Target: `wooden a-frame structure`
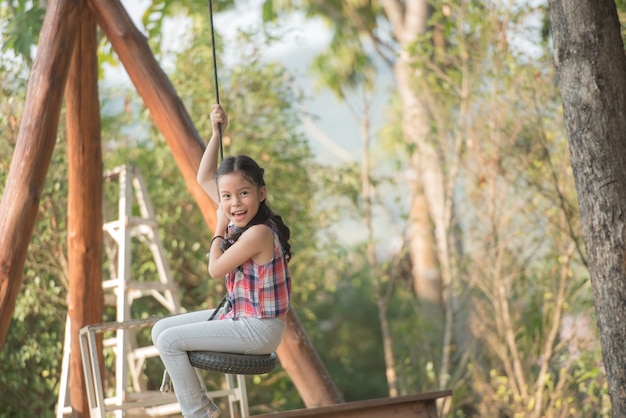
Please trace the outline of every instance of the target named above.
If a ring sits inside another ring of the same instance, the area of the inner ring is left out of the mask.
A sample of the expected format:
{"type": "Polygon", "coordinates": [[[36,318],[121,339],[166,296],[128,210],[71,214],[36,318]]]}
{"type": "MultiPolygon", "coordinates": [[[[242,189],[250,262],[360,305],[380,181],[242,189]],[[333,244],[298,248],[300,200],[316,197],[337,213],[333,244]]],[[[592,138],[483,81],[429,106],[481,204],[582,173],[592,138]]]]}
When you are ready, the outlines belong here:
{"type": "MultiPolygon", "coordinates": [[[[69,276],[68,313],[72,329],[69,390],[74,417],[87,417],[88,409],[79,347],[78,332],[82,327],[102,321],[102,181],[103,173],[98,92],[97,25],[101,28],[114,48],[154,121],[164,136],[179,169],[209,228],[215,229],[215,205],[196,182],[196,174],[204,148],[204,144],[175,90],[155,59],[145,38],[135,26],[119,0],[49,0],[29,83],[24,111],[9,174],[0,205],[0,330],[0,349],[4,343],[21,284],[28,245],[32,235],[44,182],[55,144],[62,104],[65,98],[68,145],[69,183],[68,210],[68,240],[69,276]]],[[[287,330],[277,354],[283,367],[292,379],[307,407],[336,404],[344,401],[292,310],[287,321],[287,330]]]]}

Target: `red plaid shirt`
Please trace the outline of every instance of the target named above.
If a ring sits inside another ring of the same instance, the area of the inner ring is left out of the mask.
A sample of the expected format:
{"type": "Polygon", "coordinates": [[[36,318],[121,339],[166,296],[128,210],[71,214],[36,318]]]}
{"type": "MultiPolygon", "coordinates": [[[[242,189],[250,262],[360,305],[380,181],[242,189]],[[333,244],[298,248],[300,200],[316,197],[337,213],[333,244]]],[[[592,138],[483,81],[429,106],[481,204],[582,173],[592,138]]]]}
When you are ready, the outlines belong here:
{"type": "Polygon", "coordinates": [[[250,259],[240,266],[226,275],[226,285],[229,296],[231,308],[223,317],[235,319],[241,317],[273,318],[285,314],[289,309],[291,290],[291,280],[290,273],[277,232],[272,222],[264,224],[271,229],[274,235],[274,255],[271,261],[262,265],[256,264],[250,259]]]}

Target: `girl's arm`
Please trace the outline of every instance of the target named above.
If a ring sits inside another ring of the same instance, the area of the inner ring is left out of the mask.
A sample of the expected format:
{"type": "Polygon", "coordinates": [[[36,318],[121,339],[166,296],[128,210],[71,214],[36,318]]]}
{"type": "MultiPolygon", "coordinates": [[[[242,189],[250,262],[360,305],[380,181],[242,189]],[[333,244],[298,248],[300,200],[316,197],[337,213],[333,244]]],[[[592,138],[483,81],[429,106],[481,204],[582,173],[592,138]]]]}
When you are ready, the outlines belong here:
{"type": "Polygon", "coordinates": [[[219,130],[218,125],[221,124],[222,134],[225,130],[228,123],[228,119],[224,110],[220,105],[214,104],[210,116],[212,124],[212,134],[201,160],[197,175],[197,181],[214,202],[219,202],[219,198],[215,178],[218,163],[217,161],[219,150],[219,130]]]}
{"type": "Polygon", "coordinates": [[[220,247],[221,242],[220,238],[215,239],[212,244],[209,257],[209,272],[212,277],[216,278],[220,278],[244,263],[244,262],[251,258],[255,263],[260,264],[268,263],[272,259],[274,251],[274,235],[270,228],[264,225],[259,224],[251,227],[242,234],[239,238],[227,251],[223,252],[220,247]]]}

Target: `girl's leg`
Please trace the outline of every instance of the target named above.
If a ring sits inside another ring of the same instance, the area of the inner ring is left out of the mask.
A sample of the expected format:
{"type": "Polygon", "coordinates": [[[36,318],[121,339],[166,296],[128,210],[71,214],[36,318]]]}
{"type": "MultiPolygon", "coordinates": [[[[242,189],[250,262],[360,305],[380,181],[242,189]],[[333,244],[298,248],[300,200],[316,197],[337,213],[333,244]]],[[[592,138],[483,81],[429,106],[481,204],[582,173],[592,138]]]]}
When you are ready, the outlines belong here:
{"type": "MultiPolygon", "coordinates": [[[[161,319],[154,325],[151,331],[153,343],[159,352],[163,361],[163,356],[158,348],[157,342],[162,332],[168,329],[174,328],[186,324],[207,322],[215,310],[212,309],[175,315],[161,319]]],[[[182,380],[192,387],[198,386],[193,392],[198,394],[197,398],[201,400],[201,404],[204,412],[199,412],[199,415],[188,415],[183,408],[183,404],[181,402],[181,411],[185,417],[190,416],[199,416],[203,418],[207,417],[207,411],[211,403],[210,399],[205,395],[205,390],[203,382],[199,379],[195,369],[191,368],[185,372],[184,367],[179,374],[183,374],[182,380]]],[[[165,364],[171,379],[174,382],[167,366],[167,364],[165,364]]],[[[176,381],[181,380],[177,376],[176,381]]],[[[178,399],[178,390],[176,394],[178,399]]]]}
{"type": "Polygon", "coordinates": [[[181,411],[185,417],[206,417],[208,408],[211,402],[206,396],[204,389],[188,359],[187,351],[212,351],[251,354],[266,354],[276,349],[284,331],[285,323],[278,319],[267,319],[245,318],[237,320],[217,320],[207,321],[211,311],[204,311],[200,313],[188,314],[167,318],[161,321],[172,320],[160,325],[161,320],[156,324],[153,333],[154,342],[167,369],[174,386],[176,395],[181,407],[181,411]]]}
{"type": "MultiPolygon", "coordinates": [[[[214,310],[210,309],[211,310],[205,310],[186,313],[169,316],[162,319],[155,323],[151,332],[153,344],[156,346],[156,342],[161,332],[165,329],[189,323],[207,321],[211,316],[214,310]]],[[[219,312],[216,316],[220,316],[219,312]]]]}
{"type": "Polygon", "coordinates": [[[246,348],[245,354],[257,354],[255,355],[269,354],[277,349],[282,339],[286,326],[285,322],[277,318],[272,319],[268,318],[264,319],[254,318],[242,318],[237,321],[250,337],[246,339],[246,345],[241,344],[246,348]]]}

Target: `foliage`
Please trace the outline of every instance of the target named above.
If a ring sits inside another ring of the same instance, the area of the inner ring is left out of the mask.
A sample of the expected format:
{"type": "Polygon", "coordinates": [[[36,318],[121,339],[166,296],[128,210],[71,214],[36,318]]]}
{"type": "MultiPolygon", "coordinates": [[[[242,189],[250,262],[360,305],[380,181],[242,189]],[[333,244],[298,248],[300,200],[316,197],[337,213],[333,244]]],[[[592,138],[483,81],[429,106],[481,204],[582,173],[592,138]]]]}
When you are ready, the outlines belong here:
{"type": "Polygon", "coordinates": [[[322,19],[329,27],[332,37],[328,49],[320,53],[314,58],[311,69],[316,79],[319,89],[328,88],[340,98],[345,99],[348,91],[360,88],[372,89],[376,71],[374,57],[369,52],[363,39],[368,38],[373,41],[374,47],[388,62],[392,60],[393,50],[393,40],[389,38],[389,45],[381,41],[376,34],[380,29],[380,7],[373,2],[343,2],[329,1],[325,2],[311,1],[289,1],[263,0],[263,17],[266,22],[272,22],[289,13],[297,11],[302,12],[309,18],[322,19]]]}
{"type": "MultiPolygon", "coordinates": [[[[460,280],[452,284],[454,300],[450,301],[455,321],[455,368],[451,383],[455,395],[451,415],[478,413],[482,416],[529,416],[571,414],[571,402],[592,405],[588,410],[602,410],[606,399],[606,385],[588,397],[566,374],[576,373],[571,353],[564,348],[569,318],[591,315],[586,263],[558,101],[543,33],[544,5],[524,4],[511,8],[488,2],[433,2],[429,32],[404,53],[413,61],[415,80],[412,88],[426,104],[432,120],[430,135],[446,170],[446,187],[453,187],[456,210],[451,229],[459,245],[453,261],[460,280]]],[[[357,56],[367,49],[369,39],[385,61],[394,35],[388,26],[395,24],[368,2],[302,2],[264,1],[265,20],[281,18],[281,13],[300,12],[329,22],[333,38],[330,49],[315,60],[324,84],[345,97],[344,90],[352,86],[351,71],[364,75],[357,56]],[[360,9],[358,17],[350,13],[360,9]]],[[[400,366],[402,375],[417,378],[404,380],[407,390],[426,391],[440,368],[436,343],[421,343],[438,329],[427,321],[416,320],[415,313],[405,313],[394,325],[405,334],[394,333],[397,357],[409,360],[400,366]]],[[[598,345],[583,345],[583,340],[596,332],[590,323],[586,335],[574,335],[567,346],[582,344],[586,353],[599,354],[598,345]]],[[[412,144],[404,143],[408,156],[416,151],[412,144]]],[[[358,193],[341,193],[358,202],[358,193]]],[[[584,368],[596,366],[586,362],[584,368]]]]}
{"type": "Polygon", "coordinates": [[[571,350],[572,345],[589,353],[598,353],[599,346],[584,344],[596,334],[594,326],[589,324],[567,339],[569,318],[592,315],[589,303],[581,303],[580,296],[589,292],[588,276],[565,138],[549,59],[543,50],[534,56],[531,50],[521,50],[516,43],[529,29],[524,23],[537,16],[538,10],[529,7],[513,10],[480,4],[460,2],[436,10],[430,23],[434,30],[413,45],[411,55],[416,74],[415,85],[426,99],[433,122],[431,129],[454,187],[457,208],[454,227],[462,245],[455,261],[461,278],[454,289],[457,329],[454,339],[465,348],[455,356],[457,379],[451,381],[455,390],[452,414],[490,416],[569,416],[579,402],[591,404],[600,411],[605,394],[588,396],[568,378],[580,364],[571,350]],[[438,33],[444,33],[445,46],[433,40],[438,33]],[[465,382],[471,382],[472,394],[463,388],[465,382]]]}
{"type": "Polygon", "coordinates": [[[43,22],[45,11],[37,1],[5,0],[0,3],[0,21],[7,22],[0,26],[2,36],[0,39],[2,42],[1,51],[5,54],[10,51],[14,52],[16,56],[22,57],[29,66],[32,64],[32,48],[37,44],[38,38],[43,22]]]}
{"type": "MultiPolygon", "coordinates": [[[[34,50],[39,41],[39,37],[46,11],[45,7],[46,1],[20,0],[0,0],[0,31],[1,51],[5,54],[11,52],[30,67],[33,61],[34,50]]],[[[205,0],[153,0],[148,2],[141,19],[145,33],[152,48],[157,56],[162,55],[162,35],[164,23],[167,19],[185,13],[195,15],[209,14],[209,9],[205,0]]],[[[99,57],[101,62],[107,62],[114,66],[119,63],[108,43],[102,42],[99,46],[99,57]]],[[[233,0],[211,0],[212,8],[214,13],[226,10],[233,6],[233,0]]]]}

